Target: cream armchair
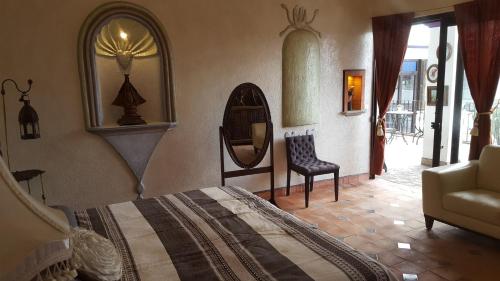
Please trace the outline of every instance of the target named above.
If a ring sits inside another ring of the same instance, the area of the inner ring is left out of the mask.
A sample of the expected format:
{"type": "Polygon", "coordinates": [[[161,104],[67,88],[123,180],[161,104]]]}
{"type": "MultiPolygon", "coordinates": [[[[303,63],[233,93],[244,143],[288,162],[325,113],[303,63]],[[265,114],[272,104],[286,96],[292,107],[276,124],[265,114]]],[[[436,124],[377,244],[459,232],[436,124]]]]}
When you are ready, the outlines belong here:
{"type": "Polygon", "coordinates": [[[422,194],[424,215],[427,229],[431,229],[434,221],[436,220],[491,236],[500,239],[500,146],[490,146],[484,148],[479,160],[429,169],[422,172],[422,194]]]}
{"type": "Polygon", "coordinates": [[[267,124],[263,122],[261,123],[253,123],[251,127],[252,131],[251,130],[252,138],[252,143],[255,149],[258,150],[262,149],[265,140],[266,134],[266,128],[267,124]]]}

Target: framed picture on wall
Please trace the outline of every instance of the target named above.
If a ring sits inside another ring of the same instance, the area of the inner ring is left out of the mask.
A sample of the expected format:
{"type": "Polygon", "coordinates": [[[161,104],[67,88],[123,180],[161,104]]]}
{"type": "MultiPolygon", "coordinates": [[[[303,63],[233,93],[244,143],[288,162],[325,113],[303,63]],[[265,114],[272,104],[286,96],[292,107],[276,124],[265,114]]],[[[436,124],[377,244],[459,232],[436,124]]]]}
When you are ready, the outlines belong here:
{"type": "MultiPolygon", "coordinates": [[[[436,105],[437,95],[437,86],[427,86],[427,105],[430,106],[434,106],[436,105]]],[[[443,106],[448,106],[448,86],[444,86],[443,101],[443,106]]]]}

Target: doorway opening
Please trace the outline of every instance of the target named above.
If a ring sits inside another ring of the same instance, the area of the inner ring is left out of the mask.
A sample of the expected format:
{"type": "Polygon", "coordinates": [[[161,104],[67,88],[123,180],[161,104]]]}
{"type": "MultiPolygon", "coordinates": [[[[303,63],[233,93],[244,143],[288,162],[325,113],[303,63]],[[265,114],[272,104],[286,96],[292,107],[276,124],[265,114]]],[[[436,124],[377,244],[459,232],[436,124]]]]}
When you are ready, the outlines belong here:
{"type": "MultiPolygon", "coordinates": [[[[386,118],[385,172],[382,178],[408,186],[421,187],[421,171],[431,167],[468,161],[471,132],[477,112],[469,90],[458,42],[458,32],[453,12],[415,20],[411,29],[406,53],[400,72],[397,85],[386,118]],[[440,46],[446,46],[446,50],[440,50],[440,46]]],[[[500,110],[495,110],[492,115],[492,143],[500,146],[500,110]]],[[[498,85],[493,108],[500,103],[500,89],[498,85]]]]}
{"type": "Polygon", "coordinates": [[[420,22],[415,22],[411,29],[406,54],[400,72],[396,89],[386,116],[386,137],[385,162],[387,169],[382,177],[387,180],[410,186],[421,187],[421,171],[434,165],[435,130],[439,129],[441,133],[439,158],[437,162],[441,165],[450,163],[453,119],[455,96],[455,86],[457,82],[457,68],[464,68],[459,62],[458,49],[458,32],[456,26],[448,23],[440,17],[420,22]],[[443,31],[446,27],[445,37],[446,43],[444,82],[442,94],[438,96],[439,55],[440,40],[443,40],[443,31]],[[441,115],[441,121],[437,120],[436,115],[441,115]],[[441,97],[442,105],[437,102],[441,97]]]}

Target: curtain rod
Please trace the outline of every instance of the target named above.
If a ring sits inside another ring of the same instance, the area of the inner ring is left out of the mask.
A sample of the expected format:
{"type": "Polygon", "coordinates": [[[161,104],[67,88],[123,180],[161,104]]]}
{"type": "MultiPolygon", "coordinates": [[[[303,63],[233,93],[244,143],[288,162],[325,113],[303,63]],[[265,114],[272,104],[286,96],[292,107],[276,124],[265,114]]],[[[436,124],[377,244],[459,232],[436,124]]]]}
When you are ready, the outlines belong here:
{"type": "Polygon", "coordinates": [[[436,8],[428,9],[417,11],[413,12],[415,13],[415,18],[416,18],[437,14],[440,12],[449,12],[454,10],[454,5],[447,5],[449,6],[445,6],[436,8]]]}

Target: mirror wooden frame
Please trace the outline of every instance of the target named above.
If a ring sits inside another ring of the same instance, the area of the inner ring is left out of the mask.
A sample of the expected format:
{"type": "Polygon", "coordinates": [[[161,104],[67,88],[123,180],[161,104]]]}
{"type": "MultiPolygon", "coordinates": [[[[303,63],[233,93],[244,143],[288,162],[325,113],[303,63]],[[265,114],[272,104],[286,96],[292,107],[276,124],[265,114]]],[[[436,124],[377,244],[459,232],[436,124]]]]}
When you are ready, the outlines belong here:
{"type": "Polygon", "coordinates": [[[242,168],[247,169],[252,168],[258,165],[263,159],[266,153],[269,146],[270,135],[271,119],[269,107],[262,91],[259,87],[254,84],[250,83],[244,83],[237,86],[232,92],[228,100],[225,108],[222,127],[224,132],[224,141],[229,154],[235,164],[242,168]],[[256,94],[262,103],[264,108],[264,112],[266,119],[266,132],[262,149],[258,153],[254,160],[249,163],[245,163],[240,160],[237,156],[231,144],[229,129],[231,114],[231,107],[232,109],[231,101],[235,99],[239,95],[242,90],[254,90],[256,94]]]}
{"type": "MultiPolygon", "coordinates": [[[[155,40],[157,45],[160,62],[161,74],[161,89],[163,104],[163,117],[165,125],[174,124],[176,121],[174,91],[172,64],[172,57],[170,51],[170,45],[165,31],[157,18],[148,10],[138,5],[131,3],[118,1],[104,4],[94,10],[86,19],[81,28],[78,40],[78,54],[79,70],[86,125],[87,130],[94,132],[103,129],[109,130],[109,128],[104,128],[100,121],[103,113],[100,103],[100,93],[98,89],[98,82],[96,76],[95,53],[95,39],[102,26],[111,20],[117,18],[128,18],[137,21],[142,24],[148,29],[155,40]]],[[[138,126],[129,126],[131,130],[136,130],[138,126]]],[[[118,130],[128,129],[123,127],[118,130]]]]}
{"type": "Polygon", "coordinates": [[[223,187],[225,184],[225,179],[235,177],[257,174],[264,173],[270,173],[271,197],[270,202],[276,205],[274,198],[274,176],[273,129],[273,125],[268,104],[264,94],[258,86],[252,83],[244,83],[237,86],[232,92],[226,104],[223,120],[223,126],[219,127],[220,154],[221,168],[221,183],[223,187]],[[257,157],[251,162],[247,164],[239,160],[233,149],[229,138],[228,129],[231,107],[231,101],[239,94],[242,89],[249,89],[249,88],[257,90],[256,92],[263,104],[266,117],[266,135],[264,141],[263,148],[258,153],[257,157]],[[230,156],[234,163],[244,169],[240,170],[226,171],[224,163],[224,144],[230,156]],[[263,159],[267,153],[268,147],[270,151],[270,165],[268,166],[255,168],[263,159]]]}

